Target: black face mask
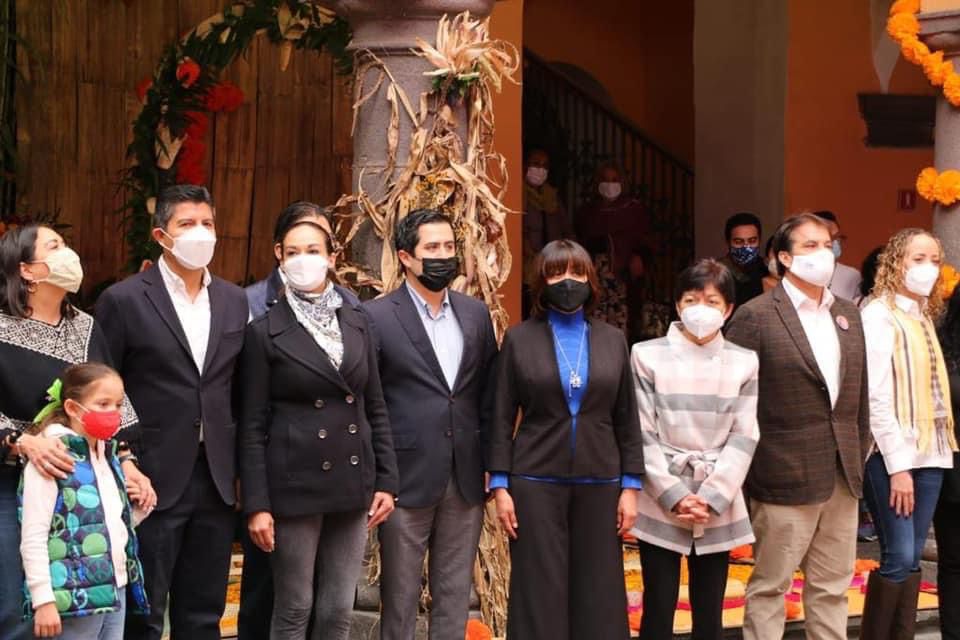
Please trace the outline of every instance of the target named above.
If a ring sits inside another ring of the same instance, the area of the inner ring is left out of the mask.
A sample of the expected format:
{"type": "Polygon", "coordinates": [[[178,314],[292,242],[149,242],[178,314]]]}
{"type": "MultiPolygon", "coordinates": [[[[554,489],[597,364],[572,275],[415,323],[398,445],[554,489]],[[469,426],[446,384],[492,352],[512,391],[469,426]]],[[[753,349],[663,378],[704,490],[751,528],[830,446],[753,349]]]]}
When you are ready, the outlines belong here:
{"type": "Polygon", "coordinates": [[[556,283],[548,285],[544,288],[542,295],[542,301],[549,307],[562,312],[571,313],[582,307],[592,297],[592,291],[589,283],[567,278],[556,283]]]}
{"type": "Polygon", "coordinates": [[[458,257],[454,256],[449,258],[425,258],[421,259],[423,269],[421,274],[416,277],[420,283],[429,290],[435,292],[443,291],[459,273],[459,261],[458,257]]]}

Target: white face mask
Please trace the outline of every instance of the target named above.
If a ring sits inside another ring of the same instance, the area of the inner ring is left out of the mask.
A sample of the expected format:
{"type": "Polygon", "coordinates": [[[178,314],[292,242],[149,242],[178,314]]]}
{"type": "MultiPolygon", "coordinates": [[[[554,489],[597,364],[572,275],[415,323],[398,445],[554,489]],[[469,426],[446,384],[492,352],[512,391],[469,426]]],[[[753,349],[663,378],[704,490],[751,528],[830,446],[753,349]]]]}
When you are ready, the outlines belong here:
{"type": "Polygon", "coordinates": [[[197,225],[178,236],[174,237],[161,230],[162,233],[173,240],[173,247],[169,248],[172,254],[185,269],[196,270],[206,268],[212,259],[217,241],[216,236],[208,228],[197,225]]]}
{"type": "Polygon", "coordinates": [[[78,293],[84,277],[80,258],[76,252],[67,247],[63,247],[48,254],[46,258],[36,262],[42,262],[48,267],[49,273],[45,278],[36,280],[36,282],[46,282],[71,293],[78,293]]]}
{"type": "Polygon", "coordinates": [[[526,179],[529,184],[533,186],[538,187],[545,183],[548,175],[548,169],[541,167],[536,167],[532,166],[527,169],[526,175],[526,179]]]}
{"type": "Polygon", "coordinates": [[[617,199],[621,194],[622,190],[622,186],[620,182],[601,182],[598,186],[598,190],[601,196],[606,199],[612,201],[617,199]]]}
{"type": "Polygon", "coordinates": [[[680,316],[683,327],[698,339],[702,339],[718,331],[723,325],[725,320],[722,312],[717,308],[702,304],[696,304],[685,307],[681,312],[680,316]]]}
{"type": "Polygon", "coordinates": [[[311,292],[319,288],[326,280],[329,264],[328,257],[318,254],[299,254],[285,260],[282,267],[289,285],[298,291],[311,292]]]}
{"type": "Polygon", "coordinates": [[[905,286],[910,292],[923,297],[928,297],[932,291],[940,273],[940,268],[936,265],[929,262],[911,266],[907,271],[905,277],[905,286]]]}
{"type": "Polygon", "coordinates": [[[823,248],[808,254],[793,256],[789,271],[802,280],[815,286],[824,287],[828,285],[832,278],[835,266],[835,258],[831,249],[823,248]]]}
{"type": "Polygon", "coordinates": [[[768,262],[768,271],[771,276],[775,277],[779,277],[778,262],[776,258],[771,258],[768,262]]]}

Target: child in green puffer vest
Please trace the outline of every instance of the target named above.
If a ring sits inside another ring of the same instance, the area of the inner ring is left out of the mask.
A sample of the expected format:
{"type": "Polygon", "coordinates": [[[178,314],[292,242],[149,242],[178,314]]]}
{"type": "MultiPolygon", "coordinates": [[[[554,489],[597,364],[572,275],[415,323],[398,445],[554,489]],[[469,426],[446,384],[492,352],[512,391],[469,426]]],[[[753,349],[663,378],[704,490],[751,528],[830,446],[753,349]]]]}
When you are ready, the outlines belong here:
{"type": "Polygon", "coordinates": [[[34,633],[38,638],[58,637],[62,640],[122,640],[128,590],[137,612],[145,612],[147,605],[133,524],[136,517],[125,492],[125,481],[113,438],[119,429],[124,390],[120,376],[112,368],[95,362],[71,366],[49,392],[54,401],[38,417],[44,436],[60,438],[75,461],[75,471],[60,480],[27,463],[21,485],[21,553],[25,575],[25,616],[34,618],[34,633]]]}

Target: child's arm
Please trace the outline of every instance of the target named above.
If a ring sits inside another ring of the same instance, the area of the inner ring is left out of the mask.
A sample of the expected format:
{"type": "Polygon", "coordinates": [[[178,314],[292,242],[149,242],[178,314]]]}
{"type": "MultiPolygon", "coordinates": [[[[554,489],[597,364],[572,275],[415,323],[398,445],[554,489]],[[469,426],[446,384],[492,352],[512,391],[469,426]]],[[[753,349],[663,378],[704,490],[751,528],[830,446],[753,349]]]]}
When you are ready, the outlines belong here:
{"type": "Polygon", "coordinates": [[[22,514],[20,551],[28,589],[32,599],[32,605],[35,610],[45,603],[54,603],[48,545],[51,523],[58,494],[57,482],[42,477],[33,464],[29,463],[24,467],[23,509],[22,514]]]}

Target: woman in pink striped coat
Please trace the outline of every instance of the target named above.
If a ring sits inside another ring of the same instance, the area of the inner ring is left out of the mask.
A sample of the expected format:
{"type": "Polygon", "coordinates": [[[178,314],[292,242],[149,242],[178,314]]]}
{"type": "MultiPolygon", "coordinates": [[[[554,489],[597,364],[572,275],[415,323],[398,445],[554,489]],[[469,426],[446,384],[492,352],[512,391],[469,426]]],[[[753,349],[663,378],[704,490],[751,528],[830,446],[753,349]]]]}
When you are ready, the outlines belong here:
{"type": "Polygon", "coordinates": [[[758,359],[755,353],[725,341],[720,329],[732,311],[735,295],[733,276],[725,266],[709,258],[686,269],[678,278],[676,304],[681,321],[671,325],[666,337],[635,344],[631,353],[642,430],[646,471],[644,490],[639,495],[637,520],[631,532],[639,540],[644,582],[643,611],[640,633],[641,640],[671,639],[674,613],[678,596],[681,556],[688,555],[694,640],[720,639],[722,635],[722,606],[727,577],[729,549],[755,540],[741,489],[759,438],[757,421],[758,359]]]}

